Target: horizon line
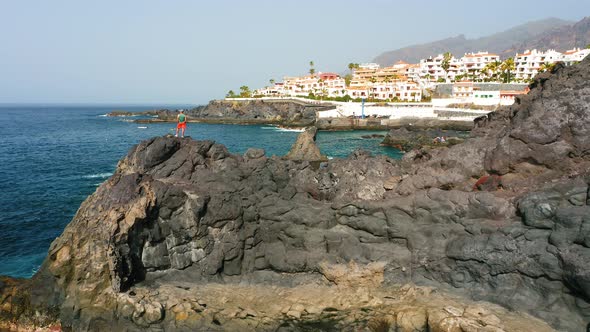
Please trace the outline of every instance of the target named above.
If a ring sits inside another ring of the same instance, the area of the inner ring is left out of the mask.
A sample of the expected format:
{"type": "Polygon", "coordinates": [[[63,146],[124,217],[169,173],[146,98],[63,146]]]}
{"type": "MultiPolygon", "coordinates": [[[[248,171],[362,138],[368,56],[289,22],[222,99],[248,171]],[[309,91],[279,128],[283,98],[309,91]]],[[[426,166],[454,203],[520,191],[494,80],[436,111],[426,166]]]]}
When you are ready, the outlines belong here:
{"type": "Polygon", "coordinates": [[[209,102],[141,102],[0,102],[0,106],[176,106],[199,105],[205,105],[209,102]]]}

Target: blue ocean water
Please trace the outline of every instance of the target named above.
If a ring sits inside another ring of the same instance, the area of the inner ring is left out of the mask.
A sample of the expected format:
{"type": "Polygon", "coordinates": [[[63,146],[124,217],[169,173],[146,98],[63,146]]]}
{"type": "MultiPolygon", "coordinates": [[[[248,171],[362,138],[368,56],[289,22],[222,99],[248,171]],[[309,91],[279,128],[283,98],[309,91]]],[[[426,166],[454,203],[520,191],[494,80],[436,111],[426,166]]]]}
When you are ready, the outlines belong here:
{"type": "MultiPolygon", "coordinates": [[[[142,106],[133,107],[99,106],[0,106],[0,274],[16,277],[30,277],[38,268],[44,259],[50,244],[61,232],[74,215],[82,201],[113,173],[117,163],[133,145],[145,139],[174,132],[175,124],[137,124],[124,117],[107,117],[103,115],[118,108],[133,112],[159,108],[142,106]]],[[[250,147],[264,148],[268,155],[285,155],[295,140],[299,132],[283,131],[273,126],[249,126],[202,124],[189,123],[186,134],[195,139],[211,139],[226,145],[232,153],[243,153],[250,147]]],[[[349,131],[345,132],[319,132],[317,138],[318,144],[323,153],[331,157],[344,157],[357,148],[363,148],[377,154],[385,154],[398,159],[401,155],[396,149],[378,146],[382,138],[364,139],[360,136],[378,133],[365,131],[349,131]]]]}

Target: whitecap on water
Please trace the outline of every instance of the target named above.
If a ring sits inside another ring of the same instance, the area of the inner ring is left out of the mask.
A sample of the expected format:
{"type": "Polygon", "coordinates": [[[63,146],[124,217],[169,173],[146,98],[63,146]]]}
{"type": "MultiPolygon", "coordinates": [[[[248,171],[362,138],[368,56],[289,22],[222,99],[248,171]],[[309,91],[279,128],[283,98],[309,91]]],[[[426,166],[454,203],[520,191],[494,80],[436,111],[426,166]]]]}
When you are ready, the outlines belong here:
{"type": "Polygon", "coordinates": [[[303,132],[306,130],[303,128],[276,128],[277,131],[288,132],[303,132]]]}
{"type": "Polygon", "coordinates": [[[82,176],[84,178],[89,178],[87,179],[96,178],[106,178],[114,174],[112,173],[96,173],[98,174],[93,174],[82,176]]]}
{"type": "Polygon", "coordinates": [[[274,127],[261,127],[261,129],[272,130],[283,132],[302,132],[306,130],[303,128],[286,128],[276,127],[272,126],[274,127]]]}

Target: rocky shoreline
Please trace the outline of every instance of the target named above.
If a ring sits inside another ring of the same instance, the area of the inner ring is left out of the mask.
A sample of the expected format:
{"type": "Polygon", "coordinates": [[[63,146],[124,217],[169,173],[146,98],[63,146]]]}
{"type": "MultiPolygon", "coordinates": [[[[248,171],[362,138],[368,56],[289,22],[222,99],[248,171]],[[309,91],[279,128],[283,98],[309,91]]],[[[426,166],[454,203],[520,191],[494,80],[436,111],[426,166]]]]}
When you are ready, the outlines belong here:
{"type": "Polygon", "coordinates": [[[118,164],[116,172],[83,203],[70,224],[52,244],[40,271],[30,280],[3,279],[0,285],[0,321],[6,324],[35,325],[81,331],[128,330],[297,331],[312,328],[323,330],[372,330],[376,325],[399,331],[583,331],[590,321],[590,100],[590,57],[571,67],[558,66],[536,77],[530,92],[515,104],[478,119],[468,140],[446,148],[411,150],[399,161],[358,151],[345,159],[324,160],[313,147],[314,128],[304,133],[287,158],[267,157],[262,150],[251,149],[243,155],[230,154],[224,146],[211,141],[158,137],[137,144],[118,164]]]}
{"type": "Polygon", "coordinates": [[[468,135],[467,131],[446,130],[438,129],[420,129],[412,127],[400,127],[402,128],[390,130],[384,138],[380,145],[394,147],[402,151],[407,152],[415,149],[447,147],[462,143],[468,135]]]}
{"type": "MultiPolygon", "coordinates": [[[[317,118],[317,111],[329,110],[335,106],[321,105],[286,99],[287,100],[214,100],[205,106],[200,106],[184,111],[188,116],[188,122],[200,123],[249,125],[277,125],[292,128],[302,128],[310,126],[314,126],[321,130],[386,130],[398,128],[411,127],[417,129],[429,129],[434,128],[446,130],[472,130],[473,122],[469,121],[423,118],[408,118],[383,120],[370,118],[362,119],[340,118],[317,118]]],[[[115,111],[106,115],[111,116],[150,116],[151,118],[134,119],[133,122],[140,123],[161,123],[176,122],[177,113],[175,110],[163,109],[161,110],[132,113],[123,111],[115,111]]]]}
{"type": "MultiPolygon", "coordinates": [[[[299,101],[291,100],[278,100],[274,101],[262,100],[234,101],[230,100],[214,100],[205,106],[199,106],[185,111],[188,117],[188,122],[194,122],[224,124],[272,124],[281,125],[289,127],[305,127],[313,124],[316,117],[316,111],[330,109],[330,106],[325,106],[314,104],[307,104],[299,101]]],[[[144,123],[176,122],[177,111],[164,109],[155,112],[151,111],[135,113],[133,115],[156,115],[158,118],[148,119],[137,119],[133,122],[144,123]]],[[[113,113],[107,114],[110,116],[120,116],[121,112],[113,113]]]]}

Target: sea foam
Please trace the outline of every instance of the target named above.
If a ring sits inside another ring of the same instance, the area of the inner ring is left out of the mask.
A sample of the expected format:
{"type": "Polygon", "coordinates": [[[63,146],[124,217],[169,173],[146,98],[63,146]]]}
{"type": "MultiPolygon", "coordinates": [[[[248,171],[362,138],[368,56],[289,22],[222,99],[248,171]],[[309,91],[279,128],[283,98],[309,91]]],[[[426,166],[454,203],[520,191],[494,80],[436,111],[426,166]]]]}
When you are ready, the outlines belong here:
{"type": "Polygon", "coordinates": [[[106,178],[114,174],[112,173],[98,173],[96,174],[92,174],[83,176],[81,177],[89,179],[96,178],[106,178]]]}

